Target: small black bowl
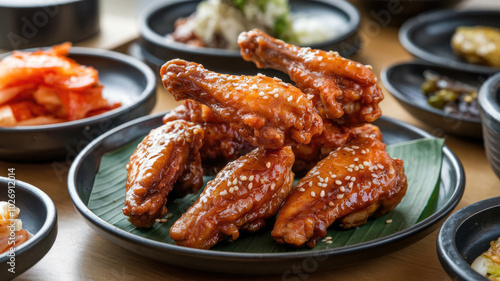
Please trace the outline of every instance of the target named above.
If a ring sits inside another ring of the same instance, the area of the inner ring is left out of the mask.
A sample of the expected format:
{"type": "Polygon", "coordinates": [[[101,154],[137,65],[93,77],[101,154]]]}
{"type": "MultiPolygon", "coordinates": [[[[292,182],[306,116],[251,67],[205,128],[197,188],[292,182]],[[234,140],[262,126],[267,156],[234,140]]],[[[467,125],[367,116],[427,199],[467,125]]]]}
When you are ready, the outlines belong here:
{"type": "Polygon", "coordinates": [[[475,259],[489,249],[491,241],[497,240],[500,236],[500,197],[496,197],[477,202],[458,211],[452,215],[445,221],[440,230],[437,237],[437,250],[439,261],[449,276],[454,280],[461,280],[465,281],[476,280],[488,280],[474,271],[470,266],[475,259]]]}
{"type": "Polygon", "coordinates": [[[368,11],[369,15],[378,23],[383,26],[399,26],[405,22],[409,18],[418,14],[429,10],[447,8],[451,7],[461,2],[463,0],[402,0],[398,1],[388,0],[362,0],[361,2],[368,11]]]}
{"type": "Polygon", "coordinates": [[[480,89],[478,98],[480,109],[483,131],[484,143],[487,157],[496,175],[500,178],[500,73],[498,73],[491,77],[484,83],[480,89]]]}
{"type": "Polygon", "coordinates": [[[103,85],[103,96],[112,102],[121,102],[122,106],[108,112],[91,117],[78,120],[55,124],[35,126],[0,127],[0,159],[12,161],[44,161],[58,159],[72,160],[82,148],[99,135],[123,123],[148,114],[154,107],[156,100],[156,76],[149,67],[139,60],[130,56],[111,51],[90,48],[72,47],[69,56],[81,64],[93,67],[98,70],[100,80],[103,85]]]}
{"type": "MultiPolygon", "coordinates": [[[[253,63],[244,61],[241,57],[239,50],[227,50],[223,49],[194,47],[181,43],[167,40],[166,36],[174,31],[174,23],[178,18],[187,17],[195,11],[200,0],[171,0],[153,5],[144,10],[139,17],[139,27],[141,36],[140,43],[148,55],[144,58],[152,57],[164,62],[176,58],[180,58],[202,64],[208,69],[223,73],[252,75],[260,72],[272,76],[285,76],[276,70],[259,70],[253,63]]],[[[357,52],[361,44],[358,34],[360,23],[360,15],[357,9],[347,1],[307,0],[290,0],[292,12],[299,12],[306,15],[325,14],[341,19],[345,22],[345,31],[332,40],[309,46],[312,48],[337,51],[346,58],[357,52]]]]}
{"type": "Polygon", "coordinates": [[[451,39],[456,29],[461,26],[475,26],[479,25],[500,28],[500,11],[496,10],[469,10],[465,11],[445,10],[424,13],[410,19],[401,26],[399,33],[399,39],[404,48],[416,57],[432,63],[462,71],[476,72],[482,74],[491,74],[500,71],[500,68],[470,63],[454,54],[451,45],[451,39]]]}
{"type": "Polygon", "coordinates": [[[39,189],[31,185],[21,181],[15,180],[15,171],[8,171],[9,178],[0,177],[0,201],[6,201],[14,199],[16,207],[20,208],[19,220],[22,219],[23,228],[33,235],[30,239],[16,248],[14,252],[7,252],[0,255],[0,280],[9,280],[21,274],[37,263],[51,248],[57,236],[57,212],[54,204],[48,195],[39,189]],[[12,265],[16,266],[13,273],[9,271],[12,265]],[[9,193],[9,189],[14,190],[16,193],[9,193]],[[9,198],[9,194],[14,194],[14,196],[9,198]]]}
{"type": "Polygon", "coordinates": [[[61,43],[65,41],[76,42],[89,38],[99,32],[99,0],[63,0],[51,1],[29,0],[0,0],[0,48],[10,50],[31,48],[41,46],[47,46],[61,43]]]}
{"type": "Polygon", "coordinates": [[[421,86],[425,79],[423,74],[425,70],[429,70],[467,84],[479,87],[486,79],[486,77],[469,71],[459,71],[426,63],[414,62],[402,63],[393,65],[384,69],[381,74],[381,79],[384,85],[387,89],[409,113],[418,119],[445,132],[455,135],[475,139],[481,139],[482,137],[480,118],[471,118],[463,116],[445,114],[443,110],[430,106],[427,101],[427,98],[421,90],[421,86]]]}

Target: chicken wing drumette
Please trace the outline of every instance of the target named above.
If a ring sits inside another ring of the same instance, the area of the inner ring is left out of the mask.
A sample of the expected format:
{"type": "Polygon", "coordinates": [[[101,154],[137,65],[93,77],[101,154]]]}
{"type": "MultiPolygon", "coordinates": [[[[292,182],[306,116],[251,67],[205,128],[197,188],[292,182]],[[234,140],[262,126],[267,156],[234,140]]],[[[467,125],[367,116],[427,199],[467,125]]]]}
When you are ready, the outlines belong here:
{"type": "Polygon", "coordinates": [[[193,122],[200,126],[204,129],[203,145],[200,149],[202,164],[207,171],[217,170],[229,162],[251,151],[254,147],[242,138],[236,131],[232,129],[230,125],[221,119],[208,107],[192,100],[186,100],[184,104],[175,108],[164,116],[163,121],[165,123],[175,120],[184,120],[193,122]]]}
{"type": "Polygon", "coordinates": [[[344,228],[349,228],[365,224],[369,216],[380,216],[392,210],[399,204],[406,192],[407,184],[402,160],[392,159],[385,150],[385,144],[381,142],[381,135],[377,128],[374,132],[366,131],[355,139],[340,147],[317,164],[306,176],[301,179],[282,207],[276,221],[272,234],[277,242],[300,246],[306,244],[311,248],[315,246],[318,240],[326,235],[327,228],[335,221],[339,221],[344,228]]]}
{"type": "Polygon", "coordinates": [[[377,79],[370,68],[359,63],[343,58],[337,53],[298,47],[276,39],[259,30],[253,30],[241,33],[238,39],[242,57],[248,61],[252,61],[260,68],[273,68],[287,73],[293,82],[305,93],[313,96],[314,104],[324,118],[333,119],[339,124],[350,125],[355,125],[376,120],[382,114],[378,104],[383,98],[382,92],[377,83],[377,79]]]}
{"type": "Polygon", "coordinates": [[[167,195],[172,191],[181,196],[187,193],[199,191],[203,183],[203,171],[199,151],[202,144],[203,131],[201,127],[183,120],[170,122],[150,132],[138,146],[126,167],[128,172],[127,176],[124,214],[129,217],[129,221],[137,227],[151,227],[154,223],[156,218],[163,216],[167,211],[166,207],[167,195]]]}
{"type": "Polygon", "coordinates": [[[227,237],[231,240],[238,239],[240,228],[254,233],[265,225],[265,219],[274,216],[292,189],[294,176],[291,170],[294,160],[292,149],[288,146],[278,150],[258,148],[230,163],[222,170],[218,174],[215,179],[209,182],[197,201],[174,224],[170,230],[170,237],[179,245],[195,248],[207,249],[227,237]]]}
{"type": "Polygon", "coordinates": [[[313,135],[321,133],[323,126],[322,120],[312,103],[302,91],[276,78],[271,78],[263,75],[251,76],[241,76],[221,74],[206,70],[198,64],[177,59],[167,62],[161,69],[161,75],[164,86],[177,100],[192,99],[209,106],[221,119],[225,121],[245,139],[252,145],[266,148],[277,149],[292,143],[309,143],[313,135]]]}

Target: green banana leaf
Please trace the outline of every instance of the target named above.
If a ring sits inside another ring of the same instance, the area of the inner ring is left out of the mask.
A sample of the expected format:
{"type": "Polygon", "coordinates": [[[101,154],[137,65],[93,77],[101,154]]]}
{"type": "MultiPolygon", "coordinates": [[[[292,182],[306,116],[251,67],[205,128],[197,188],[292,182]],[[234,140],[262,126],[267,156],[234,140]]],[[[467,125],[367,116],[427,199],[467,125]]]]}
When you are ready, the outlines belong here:
{"type": "MultiPolygon", "coordinates": [[[[403,159],[408,182],[407,193],[401,203],[391,212],[377,219],[369,220],[367,224],[353,229],[345,230],[333,226],[329,228],[327,236],[332,237],[331,242],[322,239],[313,250],[317,250],[357,244],[389,235],[407,228],[432,214],[439,190],[439,181],[442,159],[442,148],[445,140],[428,138],[388,146],[387,150],[392,157],[403,159]]],[[[141,139],[138,139],[121,148],[106,154],[102,157],[100,167],[95,179],[94,186],[87,207],[98,216],[107,222],[126,231],[142,237],[175,245],[174,241],[169,237],[169,230],[172,225],[191,205],[197,198],[199,194],[189,195],[181,199],[171,200],[167,203],[168,213],[163,217],[169,220],[165,223],[156,223],[152,229],[138,229],[133,226],[122,213],[124,202],[126,175],[126,165],[141,139]]],[[[277,244],[270,235],[274,223],[271,219],[264,229],[254,234],[241,233],[239,238],[233,242],[221,242],[210,250],[247,253],[268,253],[298,251],[312,251],[306,248],[299,249],[277,244]]],[[[205,184],[214,177],[204,177],[205,184]]],[[[294,179],[296,184],[299,179],[294,179]]]]}

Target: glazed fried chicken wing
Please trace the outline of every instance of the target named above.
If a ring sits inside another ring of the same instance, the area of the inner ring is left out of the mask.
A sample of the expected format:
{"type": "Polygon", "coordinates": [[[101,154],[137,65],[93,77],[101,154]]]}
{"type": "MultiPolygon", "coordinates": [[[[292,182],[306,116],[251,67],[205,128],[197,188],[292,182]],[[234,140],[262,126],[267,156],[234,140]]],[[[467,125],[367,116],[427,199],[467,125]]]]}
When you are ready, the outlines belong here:
{"type": "Polygon", "coordinates": [[[314,96],[313,103],[324,118],[333,119],[340,124],[353,125],[374,121],[382,114],[378,104],[383,98],[382,92],[377,83],[377,79],[370,68],[356,62],[343,58],[336,53],[297,47],[276,39],[259,30],[253,30],[241,33],[238,40],[242,56],[245,60],[254,62],[260,68],[270,68],[279,70],[288,74],[291,79],[304,93],[314,96]]]}
{"type": "Polygon", "coordinates": [[[232,129],[230,125],[222,120],[208,107],[192,100],[186,100],[184,104],[175,108],[164,116],[163,121],[164,123],[175,120],[184,120],[193,122],[200,126],[204,129],[203,145],[200,149],[200,153],[203,166],[208,170],[216,169],[241,156],[247,153],[254,148],[254,147],[244,140],[236,131],[232,129]]]}
{"type": "Polygon", "coordinates": [[[292,146],[295,156],[295,161],[293,169],[294,173],[306,173],[316,165],[320,160],[324,158],[332,151],[363,134],[369,133],[377,135],[382,140],[382,136],[380,130],[375,126],[371,124],[365,124],[359,127],[351,127],[341,126],[328,119],[324,119],[324,128],[322,134],[314,136],[309,144],[298,144],[292,146]]]}
{"type": "Polygon", "coordinates": [[[276,78],[267,77],[263,75],[253,76],[241,76],[221,74],[206,70],[198,64],[177,59],[167,62],[161,69],[161,75],[164,86],[177,100],[192,99],[209,106],[220,118],[226,122],[252,145],[266,148],[277,149],[292,143],[309,143],[313,135],[321,133],[323,126],[322,120],[314,108],[312,103],[302,91],[276,78]]]}
{"type": "Polygon", "coordinates": [[[407,184],[402,160],[392,159],[385,150],[385,144],[381,142],[381,135],[376,132],[366,131],[353,140],[342,146],[318,163],[306,176],[301,179],[282,207],[276,221],[272,235],[277,242],[297,246],[301,246],[305,244],[311,248],[315,246],[318,240],[326,235],[327,228],[337,220],[345,228],[355,227],[364,224],[370,216],[380,216],[394,209],[402,199],[406,192],[407,184]]]}
{"type": "Polygon", "coordinates": [[[183,120],[192,122],[197,124],[214,123],[226,123],[207,106],[193,100],[184,100],[184,104],[178,106],[164,116],[162,120],[164,124],[170,121],[179,120],[183,120]]]}
{"type": "Polygon", "coordinates": [[[199,190],[203,183],[203,173],[200,156],[198,151],[202,144],[203,134],[203,129],[195,124],[180,120],[170,122],[150,132],[138,146],[127,165],[127,175],[125,205],[123,212],[132,224],[138,227],[151,227],[154,223],[156,218],[163,216],[167,211],[166,206],[167,196],[172,190],[180,196],[199,190]]]}
{"type": "Polygon", "coordinates": [[[294,176],[291,170],[294,160],[292,149],[288,146],[278,150],[258,148],[230,163],[222,170],[218,174],[215,179],[209,182],[197,201],[174,224],[170,230],[170,237],[179,245],[195,248],[208,249],[228,236],[230,240],[238,239],[240,228],[254,233],[265,225],[265,219],[274,216],[292,189],[294,176]]]}

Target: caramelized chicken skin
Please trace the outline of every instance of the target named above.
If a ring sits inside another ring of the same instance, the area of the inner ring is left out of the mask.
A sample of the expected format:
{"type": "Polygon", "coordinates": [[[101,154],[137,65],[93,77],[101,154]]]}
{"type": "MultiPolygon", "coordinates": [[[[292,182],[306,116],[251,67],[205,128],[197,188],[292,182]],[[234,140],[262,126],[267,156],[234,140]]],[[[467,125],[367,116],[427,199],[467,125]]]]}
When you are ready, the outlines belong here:
{"type": "Polygon", "coordinates": [[[342,146],[318,163],[306,176],[301,179],[286,201],[277,218],[272,234],[277,242],[300,246],[306,244],[311,248],[315,246],[318,240],[326,235],[327,228],[334,222],[338,220],[345,229],[365,224],[369,216],[380,216],[394,209],[402,199],[406,192],[407,184],[402,160],[392,159],[385,150],[385,144],[381,142],[381,135],[375,132],[366,131],[353,140],[342,146]]]}
{"type": "Polygon", "coordinates": [[[180,105],[172,110],[164,116],[162,120],[164,124],[170,121],[179,120],[183,120],[188,121],[199,124],[210,123],[226,123],[207,106],[193,100],[188,99],[184,101],[184,104],[180,105]]]}
{"type": "Polygon", "coordinates": [[[227,237],[231,240],[238,239],[240,228],[253,233],[263,227],[266,219],[275,215],[292,189],[294,176],[291,170],[294,160],[292,149],[288,146],[278,150],[258,148],[230,163],[222,170],[218,174],[215,179],[209,182],[199,198],[190,209],[179,218],[170,229],[170,237],[179,245],[195,248],[207,249],[227,237]]]}
{"type": "MultiPolygon", "coordinates": [[[[250,151],[253,147],[241,137],[238,133],[231,129],[229,125],[222,120],[208,107],[192,100],[185,100],[184,104],[177,107],[172,110],[163,117],[163,123],[175,120],[184,120],[194,122],[203,128],[205,132],[202,148],[200,150],[202,163],[205,168],[217,166],[224,164],[239,157],[250,151]]],[[[296,144],[291,146],[295,155],[295,161],[292,172],[305,174],[330,152],[352,139],[363,130],[372,130],[372,124],[366,124],[358,128],[347,127],[336,124],[330,120],[324,118],[323,123],[324,130],[321,134],[313,136],[309,144],[296,144]]]]}
{"type": "MultiPolygon", "coordinates": [[[[192,100],[185,100],[184,104],[177,107],[172,110],[163,117],[163,123],[175,120],[184,120],[194,122],[203,128],[205,133],[202,147],[200,151],[203,166],[206,168],[224,165],[240,156],[245,154],[254,148],[246,141],[226,123],[222,120],[208,107],[192,100]]],[[[291,146],[295,155],[295,162],[293,166],[293,172],[298,173],[305,174],[332,151],[366,131],[382,135],[374,125],[368,124],[358,127],[351,127],[341,126],[327,119],[323,119],[323,133],[313,136],[309,144],[296,144],[291,146]]]]}
{"type": "Polygon", "coordinates": [[[200,126],[204,129],[203,145],[200,149],[202,163],[205,169],[209,171],[220,168],[228,162],[233,160],[251,151],[254,147],[244,140],[236,131],[232,129],[230,125],[222,120],[208,107],[192,100],[186,100],[184,104],[175,108],[164,116],[163,121],[164,123],[175,120],[184,120],[193,122],[200,126]]]}
{"type": "Polygon", "coordinates": [[[297,47],[276,39],[259,30],[254,30],[241,33],[238,40],[243,58],[248,61],[252,61],[260,68],[273,68],[287,73],[291,79],[304,93],[314,96],[313,102],[323,118],[334,119],[338,124],[355,125],[376,120],[382,114],[378,104],[383,98],[382,92],[377,83],[377,79],[370,68],[356,62],[343,58],[336,53],[297,47]]]}
{"type": "Polygon", "coordinates": [[[177,59],[167,62],[161,69],[161,75],[164,86],[177,100],[192,99],[209,106],[221,119],[225,121],[245,139],[252,145],[266,148],[277,149],[293,143],[309,143],[313,135],[321,133],[323,126],[322,120],[312,103],[302,91],[276,78],[267,77],[263,75],[251,76],[241,76],[221,74],[206,70],[198,64],[177,59]]]}
{"type": "Polygon", "coordinates": [[[158,128],[152,130],[138,146],[127,165],[127,175],[125,205],[123,212],[136,227],[151,227],[154,223],[156,218],[163,216],[167,211],[166,206],[167,196],[172,190],[181,196],[191,192],[196,192],[203,184],[203,173],[200,156],[198,151],[202,144],[203,130],[199,125],[180,120],[170,122],[158,128]]]}
{"type": "Polygon", "coordinates": [[[293,172],[302,174],[307,172],[315,166],[319,161],[325,157],[332,151],[361,135],[366,133],[375,134],[382,140],[382,136],[380,130],[375,126],[371,124],[365,124],[359,127],[351,127],[341,126],[336,124],[330,120],[324,118],[324,128],[322,134],[314,136],[309,144],[300,144],[292,146],[295,156],[295,162],[293,168],[293,172]]]}

